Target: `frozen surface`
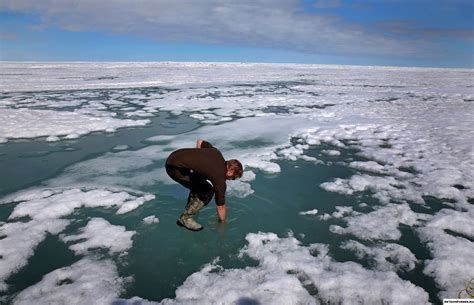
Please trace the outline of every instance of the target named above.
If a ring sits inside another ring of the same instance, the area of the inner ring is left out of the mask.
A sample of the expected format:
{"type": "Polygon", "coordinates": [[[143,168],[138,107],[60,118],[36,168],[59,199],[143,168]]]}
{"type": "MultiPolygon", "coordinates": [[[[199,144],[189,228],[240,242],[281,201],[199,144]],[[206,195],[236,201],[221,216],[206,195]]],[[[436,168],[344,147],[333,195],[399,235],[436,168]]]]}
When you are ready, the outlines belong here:
{"type": "Polygon", "coordinates": [[[0,139],[6,139],[32,138],[43,137],[47,137],[46,141],[53,142],[60,140],[59,136],[64,136],[64,139],[75,139],[82,135],[97,131],[101,131],[114,132],[117,128],[137,126],[143,126],[150,122],[147,120],[134,120],[124,119],[122,120],[109,117],[100,117],[82,114],[75,112],[44,110],[16,109],[0,109],[0,119],[2,123],[0,126],[0,139]]]}
{"type": "Polygon", "coordinates": [[[88,223],[81,231],[80,234],[63,237],[62,240],[66,242],[73,242],[73,244],[69,246],[70,249],[81,254],[86,253],[89,249],[100,248],[107,248],[112,253],[116,253],[125,254],[128,249],[132,247],[132,238],[135,233],[134,231],[126,231],[125,227],[112,225],[106,220],[99,218],[93,218],[88,223]]]}
{"type": "Polygon", "coordinates": [[[155,216],[153,215],[149,215],[151,216],[148,216],[144,218],[143,219],[143,223],[148,224],[159,223],[159,219],[155,216]]]}
{"type": "MultiPolygon", "coordinates": [[[[142,197],[136,197],[124,192],[115,193],[107,190],[95,190],[85,191],[78,189],[55,189],[53,190],[35,190],[27,191],[17,196],[7,197],[2,203],[11,201],[18,202],[9,217],[10,222],[3,224],[0,228],[4,238],[0,240],[0,254],[2,258],[0,262],[0,286],[4,291],[7,287],[3,281],[14,272],[24,266],[32,255],[36,246],[46,237],[47,233],[57,234],[64,230],[69,221],[61,218],[70,214],[77,208],[86,207],[102,207],[107,208],[120,206],[117,213],[121,212],[124,206],[128,211],[130,206],[137,206],[146,201],[146,197],[150,200],[152,195],[142,197]],[[31,218],[28,222],[14,221],[23,217],[31,218]]],[[[78,238],[85,238],[89,240],[72,246],[75,251],[82,252],[93,246],[97,247],[110,246],[112,252],[126,249],[131,243],[131,233],[123,232],[123,228],[110,227],[106,221],[100,220],[93,220],[78,238]],[[123,241],[115,240],[114,236],[121,237],[123,241]],[[95,227],[99,227],[96,231],[95,227]]],[[[75,239],[75,237],[67,237],[65,241],[75,239]]]]}
{"type": "Polygon", "coordinates": [[[301,215],[315,215],[319,212],[318,211],[317,209],[312,209],[314,210],[305,211],[298,213],[301,215]]]}
{"type": "Polygon", "coordinates": [[[16,298],[14,304],[78,304],[106,304],[111,302],[118,297],[120,290],[125,281],[119,277],[115,265],[110,261],[105,260],[99,261],[86,258],[77,262],[70,266],[58,269],[48,274],[38,283],[24,290],[16,298]]]}
{"type": "MultiPolygon", "coordinates": [[[[40,303],[59,302],[79,284],[90,304],[118,299],[127,304],[144,299],[165,304],[246,303],[276,304],[363,303],[412,304],[439,303],[442,298],[455,296],[474,275],[472,267],[474,228],[474,172],[472,115],[474,111],[473,70],[302,65],[171,63],[0,63],[1,70],[12,75],[1,78],[0,115],[4,123],[0,129],[0,149],[19,144],[9,139],[45,137],[51,148],[87,140],[91,132],[112,132],[121,127],[146,126],[129,138],[122,138],[99,153],[90,153],[84,146],[71,151],[81,155],[43,178],[0,199],[0,289],[7,292],[5,299],[25,304],[34,299],[40,303]],[[197,138],[204,138],[219,148],[227,159],[237,158],[246,166],[242,180],[228,182],[229,228],[212,227],[215,216],[212,208],[201,216],[207,229],[198,235],[177,235],[174,220],[181,211],[177,204],[188,195],[168,178],[162,166],[170,152],[181,147],[193,147],[197,138]],[[78,257],[73,263],[42,273],[39,279],[17,292],[12,277],[31,267],[37,248],[52,234],[78,257]],[[172,290],[153,295],[159,286],[147,288],[147,282],[156,281],[172,290]],[[179,129],[185,118],[197,123],[196,128],[179,129]],[[103,269],[103,277],[82,273],[89,268],[103,269]],[[193,263],[179,256],[191,252],[198,258],[193,263]],[[148,261],[145,271],[126,266],[148,261]],[[167,279],[163,272],[169,265],[173,272],[167,279]],[[154,237],[163,234],[167,244],[154,237]],[[127,277],[137,280],[124,286],[127,277]]],[[[46,154],[25,156],[32,171],[46,154]]],[[[107,141],[105,135],[92,145],[100,146],[107,141]]]]}
{"type": "MultiPolygon", "coordinates": [[[[410,283],[401,279],[392,271],[369,271],[357,264],[352,262],[340,263],[336,262],[328,256],[328,250],[324,245],[314,244],[309,247],[302,247],[294,237],[279,238],[274,233],[251,233],[246,236],[248,244],[240,253],[241,256],[249,256],[259,261],[258,266],[241,269],[225,269],[220,266],[217,260],[205,266],[198,272],[190,276],[176,291],[176,298],[163,300],[160,304],[237,304],[244,302],[259,304],[318,304],[322,303],[353,304],[359,303],[368,304],[384,303],[397,304],[427,304],[428,300],[426,292],[410,283]]],[[[128,304],[132,304],[139,299],[131,299],[128,304]]]]}

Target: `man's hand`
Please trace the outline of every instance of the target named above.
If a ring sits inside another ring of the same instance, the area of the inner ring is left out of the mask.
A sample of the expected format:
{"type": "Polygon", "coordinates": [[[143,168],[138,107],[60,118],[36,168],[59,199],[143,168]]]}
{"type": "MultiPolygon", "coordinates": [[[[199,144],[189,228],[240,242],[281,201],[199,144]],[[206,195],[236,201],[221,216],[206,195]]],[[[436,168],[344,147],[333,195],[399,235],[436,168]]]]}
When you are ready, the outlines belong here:
{"type": "Polygon", "coordinates": [[[223,205],[217,205],[217,212],[218,218],[221,223],[225,223],[226,217],[226,206],[225,204],[223,205]]]}
{"type": "Polygon", "coordinates": [[[202,139],[198,139],[196,143],[196,148],[201,148],[201,147],[203,140],[202,139]]]}

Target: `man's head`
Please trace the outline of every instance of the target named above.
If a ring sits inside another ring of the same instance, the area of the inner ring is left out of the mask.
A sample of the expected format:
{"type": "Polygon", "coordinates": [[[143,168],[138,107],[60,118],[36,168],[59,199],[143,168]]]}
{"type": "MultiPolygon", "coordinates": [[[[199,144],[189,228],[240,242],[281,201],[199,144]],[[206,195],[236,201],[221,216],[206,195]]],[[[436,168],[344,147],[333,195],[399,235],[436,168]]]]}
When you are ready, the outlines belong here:
{"type": "Polygon", "coordinates": [[[241,178],[243,174],[243,168],[242,164],[236,159],[226,160],[227,173],[226,171],[226,179],[231,180],[233,180],[241,178]]]}

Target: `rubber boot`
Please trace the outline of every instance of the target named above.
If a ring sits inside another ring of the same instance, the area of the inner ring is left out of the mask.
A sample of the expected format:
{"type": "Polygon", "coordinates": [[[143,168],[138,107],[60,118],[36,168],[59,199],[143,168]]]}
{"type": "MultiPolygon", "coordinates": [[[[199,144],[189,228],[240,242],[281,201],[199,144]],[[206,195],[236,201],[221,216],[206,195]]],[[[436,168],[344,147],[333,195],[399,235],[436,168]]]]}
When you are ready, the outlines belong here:
{"type": "Polygon", "coordinates": [[[204,207],[204,202],[200,200],[196,194],[192,193],[189,196],[187,205],[185,211],[181,215],[177,221],[177,224],[186,228],[193,231],[199,231],[203,229],[203,226],[196,222],[192,217],[197,214],[198,211],[204,207]]]}

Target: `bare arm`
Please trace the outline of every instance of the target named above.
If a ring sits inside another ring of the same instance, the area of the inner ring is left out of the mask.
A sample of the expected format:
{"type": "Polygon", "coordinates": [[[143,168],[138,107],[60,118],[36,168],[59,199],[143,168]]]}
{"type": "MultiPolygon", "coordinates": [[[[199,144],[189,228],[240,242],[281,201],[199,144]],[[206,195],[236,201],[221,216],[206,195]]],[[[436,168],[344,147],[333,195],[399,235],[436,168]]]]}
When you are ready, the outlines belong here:
{"type": "Polygon", "coordinates": [[[196,143],[196,148],[214,148],[214,146],[210,143],[202,139],[198,139],[196,143]]]}
{"type": "Polygon", "coordinates": [[[202,139],[198,139],[196,143],[196,148],[201,148],[201,147],[203,140],[202,139]]]}
{"type": "Polygon", "coordinates": [[[223,205],[217,205],[217,212],[218,218],[221,223],[225,223],[226,217],[226,206],[225,204],[223,205]]]}

